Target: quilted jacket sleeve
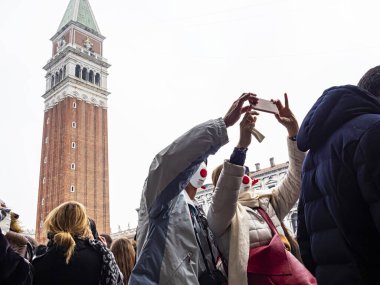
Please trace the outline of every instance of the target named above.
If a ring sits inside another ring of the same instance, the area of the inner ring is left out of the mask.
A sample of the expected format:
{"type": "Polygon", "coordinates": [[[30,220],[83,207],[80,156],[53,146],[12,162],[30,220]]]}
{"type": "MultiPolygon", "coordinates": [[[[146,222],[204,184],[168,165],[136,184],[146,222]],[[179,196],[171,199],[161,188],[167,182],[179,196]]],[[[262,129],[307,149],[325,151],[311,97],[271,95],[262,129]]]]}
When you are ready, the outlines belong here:
{"type": "Polygon", "coordinates": [[[244,174],[244,167],[239,165],[232,164],[225,160],[223,167],[220,177],[216,186],[215,192],[212,198],[212,202],[207,215],[208,220],[210,228],[216,237],[220,237],[226,230],[230,226],[232,219],[235,215],[241,182],[242,178],[244,174]]]}
{"type": "Polygon", "coordinates": [[[380,234],[380,121],[369,128],[360,140],[357,149],[354,159],[358,184],[360,190],[363,198],[368,205],[369,210],[378,233],[380,234]]]}
{"type": "Polygon", "coordinates": [[[290,210],[294,205],[299,197],[301,186],[301,170],[303,162],[305,157],[305,153],[299,150],[295,141],[293,141],[287,138],[288,149],[289,157],[289,165],[288,172],[286,176],[282,182],[273,190],[271,202],[280,221],[287,215],[290,210]]]}
{"type": "Polygon", "coordinates": [[[299,244],[301,255],[302,260],[306,268],[314,275],[315,275],[315,267],[316,267],[312,257],[311,248],[310,237],[307,230],[306,226],[304,208],[304,201],[301,192],[301,196],[298,205],[298,219],[297,224],[298,222],[297,235],[297,240],[299,244]]]}

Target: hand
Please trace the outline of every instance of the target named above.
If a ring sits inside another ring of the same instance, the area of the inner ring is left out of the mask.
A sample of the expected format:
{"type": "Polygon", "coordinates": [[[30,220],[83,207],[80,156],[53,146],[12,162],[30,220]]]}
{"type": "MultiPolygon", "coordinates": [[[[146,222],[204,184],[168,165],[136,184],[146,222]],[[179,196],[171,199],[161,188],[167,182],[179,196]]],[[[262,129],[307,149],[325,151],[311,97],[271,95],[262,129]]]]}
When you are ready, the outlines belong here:
{"type": "Polygon", "coordinates": [[[107,243],[104,237],[99,235],[98,238],[107,248],[107,243]]]}
{"type": "Polygon", "coordinates": [[[280,100],[270,100],[275,103],[279,111],[279,114],[275,114],[275,116],[279,123],[280,123],[285,126],[288,132],[289,137],[293,137],[293,136],[297,135],[299,128],[298,123],[294,115],[290,109],[289,108],[288,97],[286,93],[284,93],[285,106],[283,106],[280,100]]]}
{"type": "Polygon", "coordinates": [[[227,113],[223,118],[227,128],[235,124],[239,119],[242,113],[245,113],[251,110],[252,108],[251,106],[247,106],[243,107],[243,105],[247,100],[251,104],[255,104],[257,103],[257,99],[255,94],[251,93],[243,93],[233,104],[227,113]]]}
{"type": "Polygon", "coordinates": [[[246,112],[246,113],[240,123],[240,137],[239,142],[237,146],[237,148],[246,148],[250,145],[252,137],[251,130],[255,125],[257,118],[256,116],[260,114],[255,111],[249,111],[251,112],[246,112]]]}

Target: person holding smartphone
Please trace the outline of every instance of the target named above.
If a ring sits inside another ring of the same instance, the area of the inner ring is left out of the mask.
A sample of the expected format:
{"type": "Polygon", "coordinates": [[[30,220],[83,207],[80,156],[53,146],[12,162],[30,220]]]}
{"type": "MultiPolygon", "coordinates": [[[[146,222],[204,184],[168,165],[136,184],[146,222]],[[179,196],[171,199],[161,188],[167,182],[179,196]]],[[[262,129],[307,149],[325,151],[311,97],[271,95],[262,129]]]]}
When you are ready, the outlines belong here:
{"type": "Polygon", "coordinates": [[[208,242],[212,243],[210,233],[203,228],[205,218],[199,210],[193,200],[197,190],[203,183],[207,172],[204,163],[210,154],[216,153],[220,147],[228,142],[227,128],[233,126],[239,119],[242,113],[251,111],[251,106],[243,106],[245,102],[253,104],[257,101],[254,94],[245,93],[236,100],[224,117],[208,121],[194,127],[156,155],[150,167],[148,176],[145,182],[142,194],[139,212],[139,220],[137,230],[137,260],[129,281],[129,285],[139,284],[143,285],[162,284],[170,285],[187,284],[208,284],[222,284],[220,280],[216,280],[213,275],[216,265],[213,259],[208,242]]]}
{"type": "Polygon", "coordinates": [[[246,152],[251,142],[251,130],[256,121],[242,121],[240,128],[240,140],[230,159],[215,169],[213,173],[213,182],[215,189],[208,215],[208,221],[217,241],[218,246],[228,263],[228,283],[236,285],[259,284],[270,284],[253,282],[247,276],[247,268],[250,263],[249,254],[252,249],[270,244],[272,237],[271,229],[261,216],[258,209],[263,209],[271,219],[281,237],[284,247],[291,249],[290,244],[280,223],[296,202],[299,196],[301,184],[301,169],[305,154],[297,148],[295,139],[298,131],[298,122],[289,107],[287,94],[284,94],[285,104],[278,100],[273,100],[273,104],[278,110],[275,116],[279,123],[286,128],[288,135],[286,139],[289,156],[289,167],[287,176],[278,185],[265,195],[256,195],[251,186],[250,177],[241,175],[230,175],[231,171],[236,171],[239,166],[229,163],[233,161],[239,161],[238,165],[242,168],[245,162],[246,152]]]}

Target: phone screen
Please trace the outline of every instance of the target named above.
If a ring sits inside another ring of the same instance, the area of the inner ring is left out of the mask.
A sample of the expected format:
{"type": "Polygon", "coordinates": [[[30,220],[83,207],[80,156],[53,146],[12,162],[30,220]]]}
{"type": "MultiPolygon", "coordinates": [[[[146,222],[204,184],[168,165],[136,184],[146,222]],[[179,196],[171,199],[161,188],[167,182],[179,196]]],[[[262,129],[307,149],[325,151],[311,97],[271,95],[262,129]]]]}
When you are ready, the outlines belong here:
{"type": "Polygon", "coordinates": [[[278,114],[278,109],[276,105],[271,101],[259,98],[258,99],[257,104],[251,106],[254,108],[254,109],[265,112],[276,114],[278,114]]]}

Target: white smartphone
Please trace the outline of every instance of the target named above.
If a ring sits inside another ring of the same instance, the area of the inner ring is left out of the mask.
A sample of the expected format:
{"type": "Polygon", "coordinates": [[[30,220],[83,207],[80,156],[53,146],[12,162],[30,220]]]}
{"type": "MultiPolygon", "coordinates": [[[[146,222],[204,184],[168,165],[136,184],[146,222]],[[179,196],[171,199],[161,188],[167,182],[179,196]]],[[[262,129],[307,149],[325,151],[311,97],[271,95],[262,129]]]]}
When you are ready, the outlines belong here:
{"type": "Polygon", "coordinates": [[[251,105],[252,107],[253,108],[259,111],[267,112],[269,113],[278,114],[279,111],[278,110],[277,106],[271,101],[259,98],[257,104],[253,105],[251,105]]]}

